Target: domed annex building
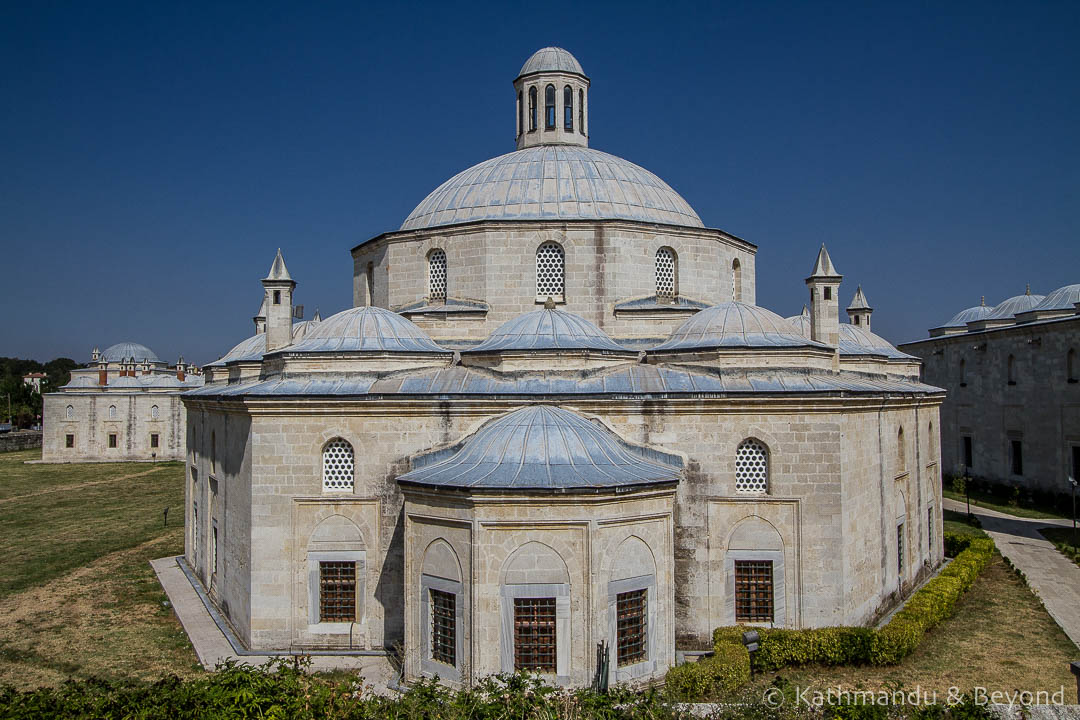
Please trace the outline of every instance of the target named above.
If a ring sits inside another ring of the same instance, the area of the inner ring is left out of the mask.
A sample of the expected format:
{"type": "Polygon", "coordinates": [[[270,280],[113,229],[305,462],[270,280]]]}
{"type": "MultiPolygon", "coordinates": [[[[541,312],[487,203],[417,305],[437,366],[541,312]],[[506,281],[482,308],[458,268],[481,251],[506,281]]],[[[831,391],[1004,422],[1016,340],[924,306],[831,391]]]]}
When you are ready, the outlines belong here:
{"type": "Polygon", "coordinates": [[[56,392],[44,394],[42,456],[44,462],[66,462],[184,460],[186,412],[179,394],[204,384],[200,368],[186,365],[182,357],[171,367],[143,344],[132,342],[120,342],[101,351],[95,346],[87,367],[73,370],[69,383],[56,392]]]}
{"type": "Polygon", "coordinates": [[[517,150],[466,169],[437,188],[394,230],[353,248],[355,307],[297,329],[290,313],[296,286],[279,252],[264,283],[265,328],[206,369],[206,385],[183,396],[188,409],[187,572],[244,647],[259,652],[318,650],[346,654],[404,647],[405,678],[436,676],[455,685],[505,670],[533,669],[564,685],[585,686],[597,672],[597,645],[607,646],[612,683],[658,678],[682,655],[708,648],[713,628],[738,622],[792,628],[871,623],[938,566],[942,557],[937,430],[942,390],[919,382],[920,363],[869,332],[870,309],[860,289],[843,325],[838,300],[842,278],[822,245],[809,276],[807,314],[789,320],[755,305],[755,245],[709,227],[666,182],[630,162],[590,148],[589,78],[566,50],[545,47],[527,61],[514,82],[517,150]]]}
{"type": "Polygon", "coordinates": [[[944,470],[1031,490],[1062,495],[1071,493],[1068,477],[1080,479],[1080,283],[1061,287],[1044,296],[1027,291],[989,307],[984,303],[962,310],[942,325],[929,330],[929,338],[904,344],[904,350],[923,359],[925,380],[948,390],[948,397],[942,408],[942,457],[944,470]]]}

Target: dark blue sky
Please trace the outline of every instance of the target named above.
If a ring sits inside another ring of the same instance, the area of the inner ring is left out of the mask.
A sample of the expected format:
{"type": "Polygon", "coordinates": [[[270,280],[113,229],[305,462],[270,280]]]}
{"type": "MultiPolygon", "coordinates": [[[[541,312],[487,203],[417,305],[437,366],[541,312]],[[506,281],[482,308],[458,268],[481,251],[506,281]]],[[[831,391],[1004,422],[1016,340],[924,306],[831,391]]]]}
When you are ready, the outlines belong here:
{"type": "Polygon", "coordinates": [[[556,43],[573,52],[591,77],[591,145],[642,165],[671,183],[706,222],[758,244],[758,303],[786,315],[800,311],[817,246],[825,241],[844,280],[842,304],[861,283],[875,309],[874,329],[895,342],[913,339],[986,294],[988,304],[1022,292],[1027,281],[1039,293],[1080,280],[1080,3],[708,3],[516,4],[294,3],[19,3],[9,0],[0,7],[0,231],[5,305],[0,355],[88,358],[91,347],[128,339],[146,343],[167,360],[210,361],[250,334],[264,276],[279,245],[298,284],[297,301],[326,314],[351,306],[351,246],[393,228],[440,182],[472,164],[513,149],[513,79],[523,60],[539,47],[556,43]]]}

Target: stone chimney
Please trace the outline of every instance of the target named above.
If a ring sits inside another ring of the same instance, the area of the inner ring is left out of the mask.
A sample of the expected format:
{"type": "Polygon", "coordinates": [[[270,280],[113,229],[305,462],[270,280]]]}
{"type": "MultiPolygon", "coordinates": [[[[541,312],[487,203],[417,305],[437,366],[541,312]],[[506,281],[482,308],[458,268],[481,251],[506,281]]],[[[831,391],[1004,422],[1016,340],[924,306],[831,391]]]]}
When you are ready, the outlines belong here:
{"type": "Polygon", "coordinates": [[[834,347],[838,347],[839,331],[838,289],[843,277],[835,269],[824,244],[822,244],[812,273],[805,281],[810,291],[811,339],[834,347]]]}
{"type": "Polygon", "coordinates": [[[107,363],[104,359],[100,359],[100,353],[98,362],[97,360],[98,368],[98,382],[101,387],[107,385],[108,372],[107,371],[107,363]]]}
{"type": "Polygon", "coordinates": [[[186,376],[185,372],[186,368],[183,357],[180,356],[177,363],[176,368],[176,374],[177,380],[181,382],[185,381],[186,376]]]}
{"type": "Polygon", "coordinates": [[[871,316],[873,309],[869,305],[860,285],[857,290],[853,299],[847,308],[847,313],[851,324],[864,329],[869,332],[871,329],[871,316]]]}
{"type": "Polygon", "coordinates": [[[269,273],[262,281],[265,293],[264,300],[266,307],[266,352],[272,352],[292,344],[292,297],[296,284],[289,274],[279,248],[269,273]]]}

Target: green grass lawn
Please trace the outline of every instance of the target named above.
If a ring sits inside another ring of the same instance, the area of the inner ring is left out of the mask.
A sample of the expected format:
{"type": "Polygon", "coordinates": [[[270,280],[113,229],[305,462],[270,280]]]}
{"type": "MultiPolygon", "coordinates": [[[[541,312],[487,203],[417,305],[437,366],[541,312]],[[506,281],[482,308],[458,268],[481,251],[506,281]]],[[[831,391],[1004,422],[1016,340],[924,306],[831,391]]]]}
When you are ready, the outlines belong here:
{"type": "MultiPolygon", "coordinates": [[[[1039,508],[1016,506],[1012,506],[991,495],[971,491],[970,498],[972,509],[978,507],[1009,514],[1019,517],[1032,518],[1060,518],[1065,517],[1045,508],[1039,508]]],[[[960,502],[965,502],[965,495],[947,487],[942,490],[944,497],[960,502]]]]}
{"type": "Polygon", "coordinates": [[[954,533],[961,536],[974,538],[979,537],[988,537],[984,531],[967,523],[965,514],[948,510],[943,510],[943,528],[944,532],[954,533]]]}
{"type": "MultiPolygon", "coordinates": [[[[1074,536],[1072,527],[1049,527],[1047,528],[1041,528],[1039,532],[1057,547],[1060,552],[1080,565],[1080,548],[1073,544],[1074,536]]],[[[1080,538],[1080,528],[1078,528],[1076,535],[1080,538]]]]}
{"type": "Polygon", "coordinates": [[[23,461],[40,458],[40,449],[0,454],[0,556],[5,557],[0,583],[0,681],[22,687],[63,682],[68,677],[100,676],[118,678],[130,675],[153,678],[172,672],[187,674],[195,671],[195,656],[172,611],[164,604],[167,599],[147,561],[183,552],[183,465],[179,463],[142,463],[27,465],[23,461]],[[169,528],[163,527],[163,508],[171,507],[169,528]]]}

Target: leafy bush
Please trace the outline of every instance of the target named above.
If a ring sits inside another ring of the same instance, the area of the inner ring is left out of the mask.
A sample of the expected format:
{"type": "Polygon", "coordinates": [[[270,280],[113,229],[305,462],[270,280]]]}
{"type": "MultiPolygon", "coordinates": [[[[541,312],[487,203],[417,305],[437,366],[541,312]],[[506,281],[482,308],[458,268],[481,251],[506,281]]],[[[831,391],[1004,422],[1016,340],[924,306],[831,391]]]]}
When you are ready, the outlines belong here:
{"type": "Polygon", "coordinates": [[[674,667],[665,674],[665,693],[672,700],[691,702],[730,696],[750,680],[750,656],[745,646],[738,642],[721,642],[715,646],[713,656],[706,657],[696,662],[687,663],[674,667]]]}
{"type": "MultiPolygon", "coordinates": [[[[940,573],[912,595],[901,609],[880,629],[841,626],[798,630],[774,628],[755,628],[760,635],[759,648],[751,659],[752,669],[759,671],[811,664],[836,665],[888,665],[898,663],[918,646],[926,632],[953,613],[957,600],[968,590],[993,556],[994,544],[990,538],[946,533],[946,547],[956,551],[956,556],[940,573]]],[[[713,638],[718,654],[721,647],[741,643],[741,634],[750,628],[743,625],[715,628],[713,638]]]]}

